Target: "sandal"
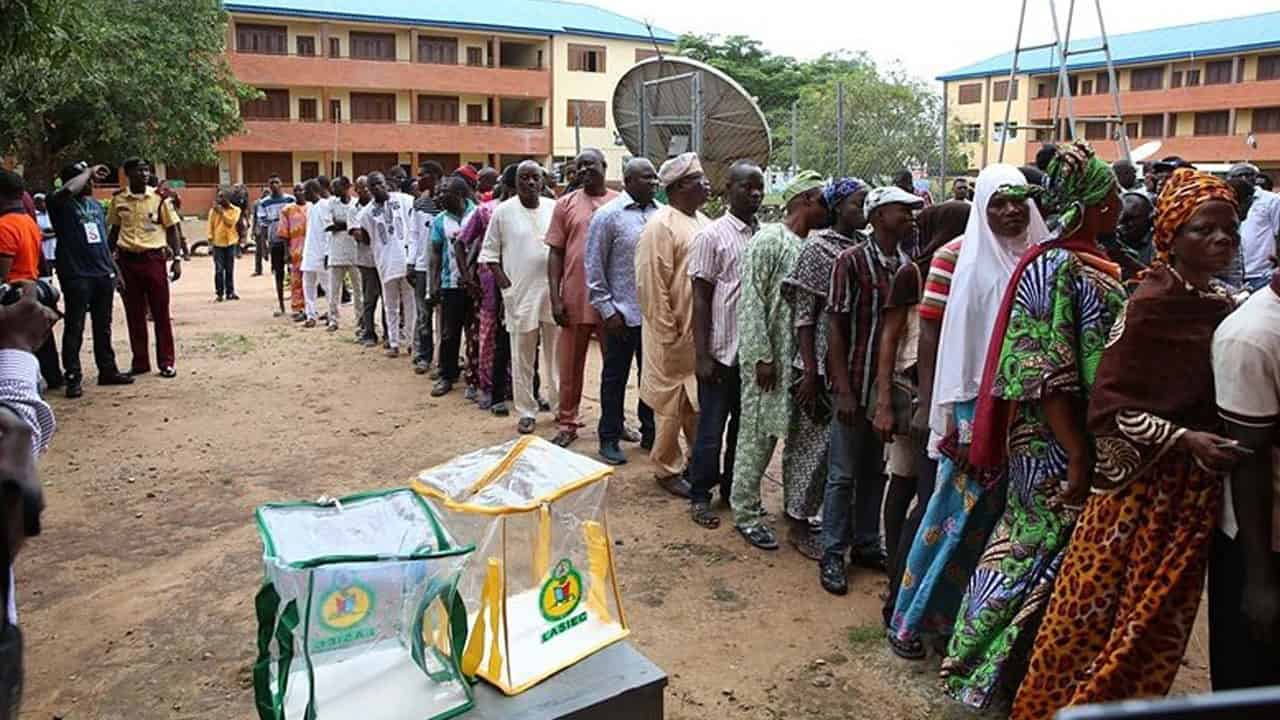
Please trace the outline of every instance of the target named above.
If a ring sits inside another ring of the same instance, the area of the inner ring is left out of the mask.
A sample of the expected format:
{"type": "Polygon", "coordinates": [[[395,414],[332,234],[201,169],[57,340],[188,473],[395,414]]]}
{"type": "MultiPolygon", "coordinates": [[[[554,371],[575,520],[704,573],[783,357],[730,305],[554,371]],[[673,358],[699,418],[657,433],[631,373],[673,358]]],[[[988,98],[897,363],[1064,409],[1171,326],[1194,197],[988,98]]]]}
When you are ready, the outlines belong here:
{"type": "Polygon", "coordinates": [[[692,503],[691,510],[691,517],[694,522],[706,529],[714,529],[718,528],[720,524],[720,520],[711,509],[709,503],[702,502],[692,503]]]}
{"type": "Polygon", "coordinates": [[[517,430],[521,434],[529,434],[533,432],[535,428],[535,418],[523,417],[518,422],[517,430]]]}
{"type": "Polygon", "coordinates": [[[789,540],[793,547],[803,556],[814,561],[821,560],[823,552],[821,544],[820,535],[810,532],[806,526],[803,530],[793,527],[789,534],[789,540]]]}
{"type": "Polygon", "coordinates": [[[891,651],[900,658],[907,660],[923,660],[926,656],[926,652],[922,642],[918,639],[910,640],[906,641],[898,639],[891,630],[885,632],[891,651]]]}
{"type": "Polygon", "coordinates": [[[737,531],[752,545],[763,550],[774,550],[778,549],[779,545],[775,536],[771,529],[765,525],[755,525],[750,527],[736,526],[737,531]]]}
{"type": "Polygon", "coordinates": [[[575,432],[565,430],[561,430],[557,434],[551,441],[554,444],[562,448],[566,448],[579,438],[575,432]]]}

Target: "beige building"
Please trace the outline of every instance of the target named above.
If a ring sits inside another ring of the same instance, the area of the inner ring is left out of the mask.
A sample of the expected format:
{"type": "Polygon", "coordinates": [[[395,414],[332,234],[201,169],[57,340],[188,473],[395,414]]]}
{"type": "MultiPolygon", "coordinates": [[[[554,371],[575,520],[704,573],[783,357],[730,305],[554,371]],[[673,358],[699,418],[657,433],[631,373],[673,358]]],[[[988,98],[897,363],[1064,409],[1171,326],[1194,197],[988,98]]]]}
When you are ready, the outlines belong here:
{"type": "Polygon", "coordinates": [[[321,174],[354,176],[400,164],[415,170],[420,162],[433,158],[450,170],[463,163],[496,166],[531,157],[548,165],[574,156],[576,122],[582,147],[600,147],[608,158],[610,180],[619,180],[625,150],[613,129],[611,99],[618,78],[637,61],[674,46],[675,35],[593,6],[543,0],[471,4],[463,11],[454,3],[440,9],[434,3],[394,0],[372,3],[355,0],[251,0],[223,4],[230,16],[226,55],[236,78],[261,90],[264,97],[241,107],[246,130],[221,142],[217,168],[165,168],[165,176],[188,183],[187,198],[198,198],[216,183],[262,184],[273,173],[292,183],[321,174]]]}
{"type": "MultiPolygon", "coordinates": [[[[1247,160],[1273,172],[1280,169],[1280,11],[1257,15],[1110,37],[1120,106],[1119,122],[1088,119],[1117,117],[1109,74],[1100,53],[1074,55],[1067,67],[1078,138],[1088,140],[1105,159],[1114,160],[1122,154],[1119,138],[1122,132],[1131,147],[1159,141],[1158,157],[1177,155],[1194,163],[1212,165],[1247,160]]],[[[1012,90],[1009,129],[1003,127],[1012,55],[1007,53],[952,72],[939,78],[944,84],[948,119],[959,128],[965,141],[958,149],[968,156],[971,171],[999,160],[1001,137],[1007,133],[1004,161],[1019,164],[1031,161],[1042,143],[1056,138],[1052,128],[1031,129],[1027,126],[1052,126],[1055,104],[1065,103],[1065,97],[1057,97],[1058,75],[1047,49],[1023,54],[1012,90]]],[[[1098,48],[1099,38],[1073,40],[1072,48],[1098,48]]],[[[1063,106],[1057,117],[1068,116],[1063,106]]]]}

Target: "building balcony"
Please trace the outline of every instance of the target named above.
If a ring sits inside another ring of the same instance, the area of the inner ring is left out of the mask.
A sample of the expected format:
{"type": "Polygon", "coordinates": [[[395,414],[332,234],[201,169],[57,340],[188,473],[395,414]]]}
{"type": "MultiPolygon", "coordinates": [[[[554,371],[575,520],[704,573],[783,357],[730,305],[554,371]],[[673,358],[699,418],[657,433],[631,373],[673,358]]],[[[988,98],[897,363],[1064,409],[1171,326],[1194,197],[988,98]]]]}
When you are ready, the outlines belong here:
{"type": "Polygon", "coordinates": [[[389,61],[274,54],[228,52],[227,56],[233,75],[242,82],[258,87],[284,87],[322,84],[329,87],[388,91],[411,90],[427,93],[450,94],[474,93],[522,98],[548,98],[551,94],[551,70],[544,68],[524,68],[439,64],[393,60],[389,61]]]}
{"type": "Polygon", "coordinates": [[[262,152],[285,151],[318,152],[332,151],[375,152],[398,152],[410,150],[425,152],[442,152],[472,154],[547,155],[551,153],[551,133],[548,127],[509,127],[477,124],[399,123],[394,122],[342,123],[250,119],[245,121],[245,132],[225,139],[219,146],[219,150],[262,152]]]}
{"type": "MultiPolygon", "coordinates": [[[[1215,136],[1186,136],[1155,138],[1129,139],[1131,149],[1153,140],[1158,140],[1162,143],[1156,157],[1177,155],[1193,163],[1221,163],[1245,160],[1257,163],[1265,163],[1269,166],[1280,162],[1280,134],[1267,133],[1255,135],[1258,146],[1255,150],[1246,144],[1247,134],[1215,136]]],[[[1101,158],[1110,162],[1121,158],[1120,142],[1112,140],[1089,140],[1090,144],[1101,158]]],[[[1041,148],[1041,143],[1035,142],[1027,144],[1025,162],[1034,163],[1036,152],[1041,148]]]]}
{"type": "MultiPolygon", "coordinates": [[[[1280,106],[1280,80],[1270,80],[1146,91],[1134,91],[1122,90],[1119,95],[1121,108],[1125,118],[1137,115],[1218,110],[1234,107],[1257,107],[1280,106]]],[[[1078,117],[1100,117],[1114,115],[1114,105],[1110,93],[1082,96],[1072,96],[1074,113],[1078,117]]],[[[1052,116],[1052,97],[1029,100],[1029,117],[1033,122],[1046,121],[1052,116]]],[[[1059,112],[1065,115],[1065,107],[1059,112]]]]}

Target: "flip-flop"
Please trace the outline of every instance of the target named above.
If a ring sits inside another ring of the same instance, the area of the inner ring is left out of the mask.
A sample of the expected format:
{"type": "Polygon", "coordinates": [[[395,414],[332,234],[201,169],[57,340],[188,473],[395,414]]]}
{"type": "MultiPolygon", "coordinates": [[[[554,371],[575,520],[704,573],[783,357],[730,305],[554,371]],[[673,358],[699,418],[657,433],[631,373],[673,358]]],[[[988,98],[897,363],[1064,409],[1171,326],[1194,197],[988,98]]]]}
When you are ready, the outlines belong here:
{"type": "Polygon", "coordinates": [[[708,529],[715,529],[719,527],[720,523],[720,519],[712,511],[708,503],[693,503],[691,509],[691,517],[693,521],[702,527],[708,529]]]}

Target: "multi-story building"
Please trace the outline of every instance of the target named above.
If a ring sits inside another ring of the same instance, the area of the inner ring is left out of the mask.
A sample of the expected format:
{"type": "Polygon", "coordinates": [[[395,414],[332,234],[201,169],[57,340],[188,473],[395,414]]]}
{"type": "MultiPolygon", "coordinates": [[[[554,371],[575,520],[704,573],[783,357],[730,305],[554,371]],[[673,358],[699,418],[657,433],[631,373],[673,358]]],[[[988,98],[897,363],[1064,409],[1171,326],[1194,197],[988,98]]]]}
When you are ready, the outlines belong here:
{"type": "Polygon", "coordinates": [[[613,129],[611,101],[615,83],[632,64],[674,44],[675,35],[593,6],[546,0],[510,0],[503,2],[416,2],[412,0],[243,0],[228,2],[227,59],[236,78],[263,91],[263,97],[242,107],[245,131],[220,143],[218,168],[166,168],[163,174],[196,185],[243,182],[255,187],[276,173],[290,183],[321,174],[354,176],[400,164],[413,168],[426,159],[438,160],[448,171],[465,162],[496,166],[530,157],[547,164],[573,156],[576,146],[601,148],[607,155],[610,179],[618,180],[625,151],[613,129]]]}
{"type": "MultiPolygon", "coordinates": [[[[1067,65],[1070,93],[1076,119],[1075,137],[1087,139],[1105,159],[1114,160],[1122,154],[1118,140],[1122,131],[1132,147],[1159,140],[1158,157],[1177,155],[1198,164],[1218,164],[1248,160],[1275,175],[1280,166],[1280,12],[1110,36],[1120,108],[1118,117],[1111,92],[1111,81],[1102,52],[1072,55],[1067,65]],[[1087,119],[1119,117],[1119,122],[1087,119]]],[[[1042,142],[1053,140],[1054,104],[1067,98],[1058,96],[1058,69],[1048,49],[1021,53],[1018,74],[1010,86],[1011,52],[942,75],[949,121],[959,125],[966,142],[958,149],[967,154],[971,168],[981,168],[998,160],[1002,135],[1007,133],[1004,161],[1020,164],[1032,161],[1042,142]],[[1009,128],[1004,127],[1007,96],[1012,95],[1009,128]]],[[[1100,38],[1071,40],[1071,49],[1100,48],[1100,38]]],[[[1066,109],[1062,108],[1057,116],[1066,120],[1066,109]]]]}

